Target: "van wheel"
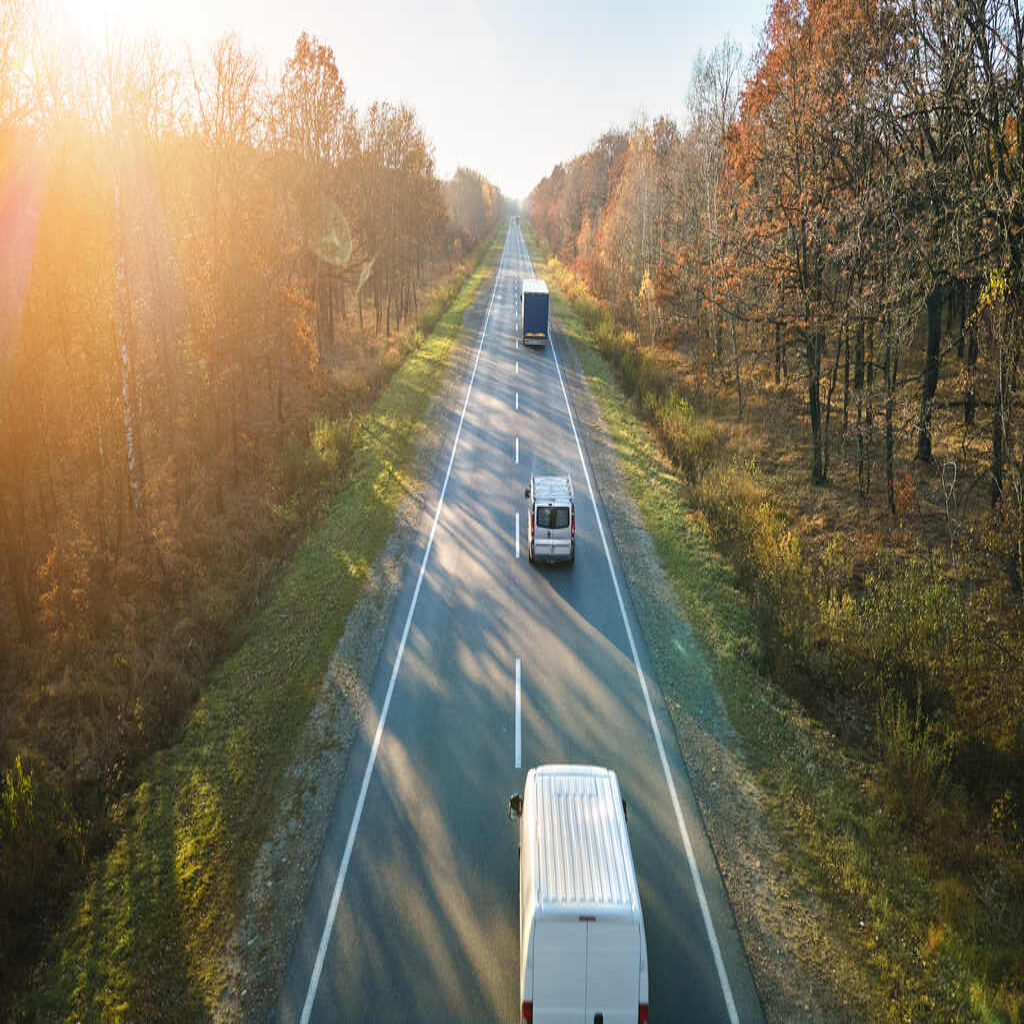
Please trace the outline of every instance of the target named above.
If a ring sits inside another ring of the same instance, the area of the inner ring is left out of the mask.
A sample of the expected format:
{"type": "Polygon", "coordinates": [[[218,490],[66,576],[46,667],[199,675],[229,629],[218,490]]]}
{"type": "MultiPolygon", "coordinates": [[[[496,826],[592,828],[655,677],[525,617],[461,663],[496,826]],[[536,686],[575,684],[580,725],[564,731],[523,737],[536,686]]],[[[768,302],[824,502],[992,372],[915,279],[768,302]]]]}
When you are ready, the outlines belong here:
{"type": "Polygon", "coordinates": [[[569,563],[570,565],[574,564],[575,558],[575,546],[573,542],[570,550],[569,563]]]}

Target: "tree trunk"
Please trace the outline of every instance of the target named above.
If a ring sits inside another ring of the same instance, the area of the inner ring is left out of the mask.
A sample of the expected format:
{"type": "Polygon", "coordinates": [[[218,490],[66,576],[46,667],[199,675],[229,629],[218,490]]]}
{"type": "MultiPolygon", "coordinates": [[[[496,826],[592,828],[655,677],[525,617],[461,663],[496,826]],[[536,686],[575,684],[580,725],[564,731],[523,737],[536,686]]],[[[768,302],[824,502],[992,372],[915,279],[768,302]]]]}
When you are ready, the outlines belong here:
{"type": "Polygon", "coordinates": [[[843,436],[846,437],[849,426],[849,405],[850,383],[850,356],[849,329],[844,330],[845,348],[844,371],[843,412],[843,436]]]}
{"type": "Polygon", "coordinates": [[[237,386],[232,380],[231,391],[231,418],[232,452],[232,479],[233,485],[236,491],[239,485],[240,473],[239,469],[238,408],[237,386]]]}
{"type": "Polygon", "coordinates": [[[875,371],[874,356],[874,324],[867,331],[865,359],[866,391],[865,426],[865,439],[866,457],[864,479],[864,497],[869,496],[871,484],[873,431],[874,407],[874,393],[873,388],[875,371]]]}
{"type": "Polygon", "coordinates": [[[953,330],[953,325],[957,323],[957,358],[962,362],[964,358],[964,329],[966,297],[965,284],[962,280],[957,280],[949,290],[948,317],[949,330],[953,330]]]}
{"type": "Polygon", "coordinates": [[[884,375],[886,388],[885,411],[886,467],[888,501],[891,513],[896,514],[894,490],[894,434],[893,417],[895,402],[895,391],[898,368],[898,359],[893,347],[891,335],[887,329],[885,348],[885,362],[884,375]]]}
{"type": "Polygon", "coordinates": [[[4,500],[0,499],[0,535],[3,539],[3,545],[8,577],[12,588],[21,636],[23,640],[28,640],[34,631],[34,621],[28,583],[28,576],[24,565],[26,549],[23,516],[19,533],[15,534],[11,529],[4,500]]]}
{"type": "Polygon", "coordinates": [[[867,450],[865,433],[864,416],[865,357],[864,336],[864,325],[861,321],[857,327],[855,336],[854,357],[854,390],[857,406],[857,430],[858,452],[857,460],[858,466],[858,491],[861,498],[866,498],[867,494],[865,479],[865,467],[867,450]]]}
{"type": "Polygon", "coordinates": [[[820,377],[822,345],[820,331],[816,328],[806,332],[806,353],[808,369],[808,392],[812,439],[812,480],[815,485],[823,485],[826,481],[823,458],[820,383],[820,377]]]}
{"type": "Polygon", "coordinates": [[[944,291],[940,284],[936,284],[926,298],[926,304],[928,325],[927,334],[927,346],[922,381],[922,390],[916,459],[930,463],[932,459],[932,443],[931,426],[932,404],[936,392],[939,373],[942,310],[944,291]]]}
{"type": "Polygon", "coordinates": [[[1006,412],[1005,399],[1007,368],[1006,350],[1003,345],[999,345],[996,367],[996,387],[993,404],[992,448],[991,469],[991,504],[994,509],[1002,497],[1003,490],[1005,439],[1005,418],[1006,412]]]}
{"type": "Polygon", "coordinates": [[[97,441],[96,448],[96,474],[97,478],[96,513],[96,534],[99,548],[103,553],[108,551],[108,540],[105,515],[105,489],[106,463],[102,431],[102,425],[97,413],[96,424],[97,441]]]}
{"type": "Polygon", "coordinates": [[[843,347],[843,342],[845,334],[845,329],[841,334],[837,346],[835,358],[829,381],[827,396],[823,437],[824,441],[824,467],[823,476],[824,480],[828,479],[830,464],[831,438],[830,427],[831,413],[834,391],[837,379],[839,363],[843,347]]]}
{"type": "Polygon", "coordinates": [[[316,348],[318,360],[323,356],[323,337],[321,291],[321,262],[318,256],[314,255],[314,271],[312,292],[316,348]]]}
{"type": "MultiPolygon", "coordinates": [[[[737,406],[737,417],[738,421],[742,421],[743,413],[743,398],[742,383],[740,369],[740,361],[736,331],[736,325],[735,318],[732,319],[732,339],[734,370],[736,378],[737,406]]],[[[653,339],[653,329],[652,331],[652,341],[653,339]]]]}
{"type": "Polygon", "coordinates": [[[975,387],[976,383],[976,369],[979,350],[976,330],[970,330],[967,348],[967,357],[964,390],[964,420],[965,426],[972,426],[975,421],[975,415],[977,404],[977,400],[975,387]]]}
{"type": "Polygon", "coordinates": [[[116,200],[118,212],[118,266],[117,270],[118,292],[117,340],[120,359],[122,415],[124,427],[125,456],[128,469],[128,479],[133,517],[136,522],[141,522],[143,515],[144,471],[140,433],[137,429],[137,419],[138,389],[135,368],[134,324],[132,318],[132,303],[127,278],[123,217],[119,196],[116,200]]]}

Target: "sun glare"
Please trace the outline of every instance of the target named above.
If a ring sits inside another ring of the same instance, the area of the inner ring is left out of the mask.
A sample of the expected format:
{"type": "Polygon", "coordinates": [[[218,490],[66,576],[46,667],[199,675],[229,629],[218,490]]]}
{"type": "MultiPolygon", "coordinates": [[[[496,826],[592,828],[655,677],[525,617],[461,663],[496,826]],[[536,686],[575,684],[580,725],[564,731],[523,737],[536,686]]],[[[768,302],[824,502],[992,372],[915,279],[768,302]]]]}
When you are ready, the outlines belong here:
{"type": "Polygon", "coordinates": [[[184,41],[191,42],[195,33],[203,30],[208,17],[201,6],[189,1],[169,4],[160,0],[51,0],[56,30],[85,45],[94,45],[107,39],[122,37],[132,38],[155,37],[172,46],[184,41]]]}

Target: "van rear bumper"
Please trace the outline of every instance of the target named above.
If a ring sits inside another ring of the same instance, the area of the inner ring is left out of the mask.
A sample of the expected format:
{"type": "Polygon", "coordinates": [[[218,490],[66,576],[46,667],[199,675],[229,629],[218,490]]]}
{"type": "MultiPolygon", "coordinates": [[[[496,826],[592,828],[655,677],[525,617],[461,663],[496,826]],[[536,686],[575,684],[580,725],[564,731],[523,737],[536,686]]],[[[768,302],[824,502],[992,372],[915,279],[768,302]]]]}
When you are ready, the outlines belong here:
{"type": "Polygon", "coordinates": [[[573,556],[573,544],[569,543],[549,544],[539,543],[534,541],[534,559],[546,561],[569,561],[573,556]]]}

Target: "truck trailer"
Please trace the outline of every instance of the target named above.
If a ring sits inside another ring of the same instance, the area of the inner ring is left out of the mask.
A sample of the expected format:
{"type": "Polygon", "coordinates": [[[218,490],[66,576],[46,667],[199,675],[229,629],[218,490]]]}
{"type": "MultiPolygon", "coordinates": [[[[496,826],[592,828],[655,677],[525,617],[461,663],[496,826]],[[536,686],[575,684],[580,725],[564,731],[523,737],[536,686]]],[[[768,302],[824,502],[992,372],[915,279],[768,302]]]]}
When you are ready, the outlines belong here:
{"type": "Polygon", "coordinates": [[[549,331],[549,294],[547,286],[544,281],[534,278],[527,278],[522,281],[522,300],[521,307],[522,337],[524,346],[533,344],[542,346],[547,342],[549,331]]]}

